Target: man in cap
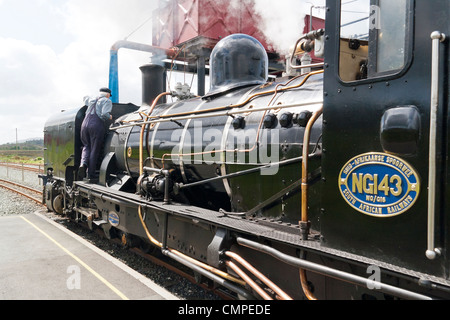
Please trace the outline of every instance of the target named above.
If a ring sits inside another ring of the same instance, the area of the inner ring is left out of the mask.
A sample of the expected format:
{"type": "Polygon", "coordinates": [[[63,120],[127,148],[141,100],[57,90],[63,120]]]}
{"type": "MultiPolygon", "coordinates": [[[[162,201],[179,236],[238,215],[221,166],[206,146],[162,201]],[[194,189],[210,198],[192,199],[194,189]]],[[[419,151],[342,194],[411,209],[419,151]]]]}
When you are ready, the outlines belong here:
{"type": "Polygon", "coordinates": [[[96,175],[95,177],[98,159],[102,150],[105,136],[105,121],[112,120],[111,110],[112,112],[111,90],[107,88],[100,88],[100,95],[96,98],[85,97],[84,102],[87,107],[86,115],[81,128],[81,140],[83,144],[81,163],[78,173],[78,179],[81,180],[86,177],[86,169],[89,180],[96,180],[96,175]]]}

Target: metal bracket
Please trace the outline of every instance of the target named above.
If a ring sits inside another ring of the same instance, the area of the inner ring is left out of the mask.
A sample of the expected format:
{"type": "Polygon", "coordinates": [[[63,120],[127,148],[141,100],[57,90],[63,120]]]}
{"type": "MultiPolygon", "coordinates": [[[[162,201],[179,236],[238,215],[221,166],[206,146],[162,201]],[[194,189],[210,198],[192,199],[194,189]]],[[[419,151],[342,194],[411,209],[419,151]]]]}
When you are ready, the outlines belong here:
{"type": "Polygon", "coordinates": [[[213,239],[209,245],[207,249],[207,263],[212,266],[219,268],[221,264],[221,251],[225,248],[227,243],[229,239],[227,230],[225,229],[217,229],[216,233],[213,239]]]}

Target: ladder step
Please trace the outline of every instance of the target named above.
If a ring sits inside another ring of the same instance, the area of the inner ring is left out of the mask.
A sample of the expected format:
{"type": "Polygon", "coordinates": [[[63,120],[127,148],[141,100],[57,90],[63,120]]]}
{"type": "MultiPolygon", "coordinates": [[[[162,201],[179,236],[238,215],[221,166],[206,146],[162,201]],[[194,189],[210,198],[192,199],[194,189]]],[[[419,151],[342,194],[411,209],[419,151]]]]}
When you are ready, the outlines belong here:
{"type": "Polygon", "coordinates": [[[109,223],[108,222],[104,220],[95,220],[92,222],[98,226],[105,224],[109,223]]]}

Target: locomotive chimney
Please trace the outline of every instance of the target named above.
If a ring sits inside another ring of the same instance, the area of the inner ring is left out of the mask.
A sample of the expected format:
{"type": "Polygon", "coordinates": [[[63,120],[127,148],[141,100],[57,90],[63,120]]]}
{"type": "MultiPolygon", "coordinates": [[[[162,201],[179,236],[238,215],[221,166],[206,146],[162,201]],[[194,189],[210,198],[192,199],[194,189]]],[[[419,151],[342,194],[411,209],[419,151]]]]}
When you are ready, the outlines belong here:
{"type": "MultiPolygon", "coordinates": [[[[166,71],[164,67],[160,65],[154,64],[148,64],[140,67],[142,74],[142,105],[151,105],[156,97],[160,94],[166,91],[166,71]]],[[[165,103],[167,99],[161,98],[158,104],[165,103]]]]}

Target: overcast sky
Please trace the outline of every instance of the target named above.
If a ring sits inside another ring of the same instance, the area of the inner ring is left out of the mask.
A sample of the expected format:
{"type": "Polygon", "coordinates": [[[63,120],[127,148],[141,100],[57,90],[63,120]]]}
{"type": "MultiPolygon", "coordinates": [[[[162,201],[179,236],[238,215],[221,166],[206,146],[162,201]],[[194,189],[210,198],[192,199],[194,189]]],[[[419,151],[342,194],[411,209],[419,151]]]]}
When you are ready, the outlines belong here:
{"type": "MultiPolygon", "coordinates": [[[[82,106],[83,96],[97,94],[99,88],[109,84],[109,50],[113,43],[126,37],[151,16],[157,1],[135,0],[0,0],[0,143],[15,142],[17,128],[19,140],[27,138],[42,137],[46,119],[52,114],[61,110],[82,106]]],[[[140,73],[139,66],[149,62],[149,53],[125,52],[119,55],[122,100],[139,104],[141,100],[140,73]]],[[[151,44],[151,20],[127,40],[151,44]]]]}
{"type": "MultiPolygon", "coordinates": [[[[46,120],[53,114],[62,110],[81,107],[83,97],[87,95],[96,95],[99,88],[109,84],[109,52],[112,44],[127,37],[152,16],[152,12],[157,6],[158,0],[0,0],[0,144],[16,141],[16,128],[19,140],[43,136],[43,131],[46,120]]],[[[149,54],[131,51],[122,51],[119,55],[120,102],[131,102],[139,105],[141,101],[141,75],[139,67],[150,61],[149,54]]],[[[261,10],[270,9],[270,23],[265,25],[272,30],[278,30],[278,36],[287,34],[286,30],[297,30],[290,40],[299,36],[297,26],[299,22],[297,9],[293,9],[292,4],[297,8],[309,7],[311,2],[323,4],[325,0],[279,0],[277,10],[269,5],[272,0],[256,0],[261,10]],[[274,17],[275,13],[282,17],[274,17]]],[[[128,40],[148,44],[152,42],[152,21],[150,21],[130,36],[128,40]]]]}

